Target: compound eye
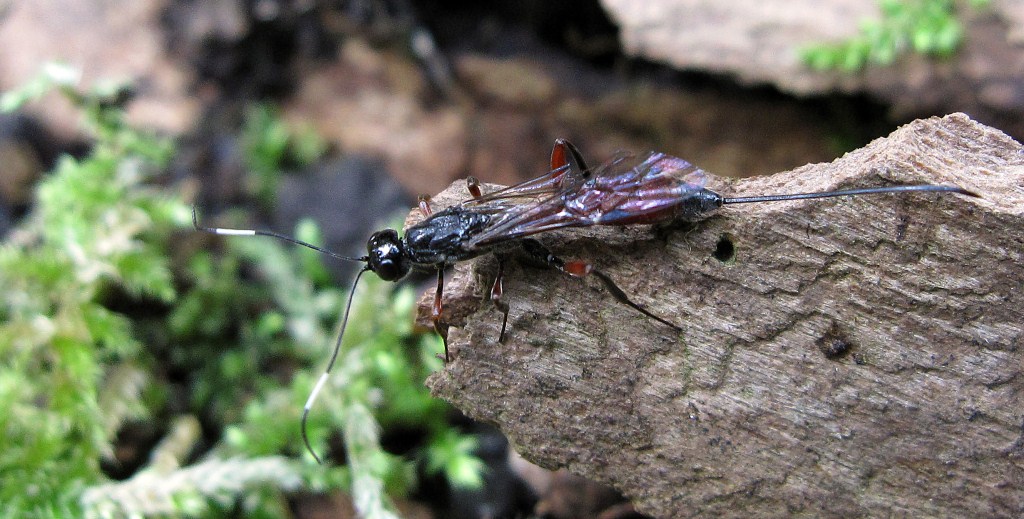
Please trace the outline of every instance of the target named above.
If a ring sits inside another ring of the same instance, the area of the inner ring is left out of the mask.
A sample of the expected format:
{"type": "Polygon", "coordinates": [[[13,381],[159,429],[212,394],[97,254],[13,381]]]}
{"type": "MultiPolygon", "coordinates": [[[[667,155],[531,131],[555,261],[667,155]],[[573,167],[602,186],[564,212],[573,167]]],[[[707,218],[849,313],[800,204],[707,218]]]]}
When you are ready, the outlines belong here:
{"type": "Polygon", "coordinates": [[[403,251],[402,243],[395,230],[387,229],[373,234],[368,242],[369,268],[385,281],[396,281],[404,276],[409,272],[410,268],[403,251]]]}
{"type": "Polygon", "coordinates": [[[395,281],[401,278],[402,276],[399,265],[395,262],[390,260],[381,260],[374,271],[380,278],[386,281],[395,281]]]}

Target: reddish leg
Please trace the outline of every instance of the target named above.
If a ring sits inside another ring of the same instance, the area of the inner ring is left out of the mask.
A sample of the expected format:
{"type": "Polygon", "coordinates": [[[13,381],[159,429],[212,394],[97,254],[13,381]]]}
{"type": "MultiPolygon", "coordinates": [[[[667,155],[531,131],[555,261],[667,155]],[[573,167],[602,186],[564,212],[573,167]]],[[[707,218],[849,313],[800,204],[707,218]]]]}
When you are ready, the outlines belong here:
{"type": "Polygon", "coordinates": [[[478,199],[482,197],[482,191],[480,187],[480,183],[478,179],[472,176],[466,178],[467,184],[467,188],[471,195],[474,199],[478,199]]]}
{"type": "Polygon", "coordinates": [[[491,300],[497,309],[503,313],[503,320],[498,342],[502,343],[506,329],[509,312],[509,305],[501,300],[503,292],[503,270],[504,266],[503,261],[499,260],[499,265],[498,272],[491,289],[490,296],[491,300]]]}
{"type": "Polygon", "coordinates": [[[550,160],[550,167],[553,172],[561,168],[567,167],[586,177],[590,176],[589,168],[578,149],[572,144],[564,139],[557,139],[551,153],[550,160]]]}
{"type": "Polygon", "coordinates": [[[436,291],[431,314],[433,325],[436,332],[442,338],[445,352],[444,359],[446,363],[450,361],[449,351],[448,346],[447,329],[441,325],[443,285],[444,283],[443,268],[438,268],[437,283],[436,291]]]}
{"type": "Polygon", "coordinates": [[[617,286],[611,278],[602,272],[594,268],[591,263],[580,260],[566,261],[554,255],[538,241],[531,239],[524,239],[523,246],[528,255],[545,264],[571,276],[581,278],[591,274],[599,279],[608,291],[616,300],[677,331],[682,331],[682,328],[654,314],[631,300],[623,290],[617,286]]]}
{"type": "Polygon", "coordinates": [[[430,206],[430,195],[420,195],[418,198],[418,205],[421,212],[423,216],[429,218],[432,214],[432,210],[430,206]]]}

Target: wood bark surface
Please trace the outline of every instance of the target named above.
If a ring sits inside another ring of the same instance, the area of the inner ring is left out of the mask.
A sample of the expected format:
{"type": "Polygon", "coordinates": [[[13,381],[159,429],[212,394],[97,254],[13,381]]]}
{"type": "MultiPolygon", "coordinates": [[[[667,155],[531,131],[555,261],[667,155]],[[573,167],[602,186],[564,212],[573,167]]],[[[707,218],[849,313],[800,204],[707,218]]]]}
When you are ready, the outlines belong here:
{"type": "Polygon", "coordinates": [[[864,36],[865,27],[887,25],[882,4],[857,0],[731,0],[600,0],[612,21],[619,27],[624,53],[668,64],[677,69],[705,71],[733,77],[740,83],[753,84],[769,83],[786,92],[804,95],[837,91],[849,93],[861,92],[882,100],[896,113],[943,113],[942,107],[980,113],[993,120],[1006,120],[1011,134],[1021,129],[1020,119],[1024,104],[1024,0],[997,0],[979,9],[960,4],[950,16],[963,28],[963,39],[947,60],[912,52],[899,52],[888,66],[868,66],[855,74],[816,70],[803,62],[803,50],[821,43],[836,45],[864,36]]]}
{"type": "MultiPolygon", "coordinates": [[[[903,194],[728,206],[706,221],[671,227],[585,228],[543,234],[541,238],[557,255],[591,260],[639,303],[685,328],[680,334],[613,300],[596,279],[575,279],[551,270],[508,261],[505,270],[505,300],[512,306],[505,341],[497,343],[501,317],[487,298],[498,264],[492,255],[457,265],[445,288],[445,313],[454,360],[427,381],[433,392],[476,419],[498,425],[524,457],[546,468],[564,468],[618,488],[643,512],[659,517],[786,515],[1017,516],[1024,514],[1024,357],[1021,318],[1024,313],[1024,148],[1001,132],[957,114],[912,123],[837,160],[765,177],[735,180],[712,177],[709,187],[729,197],[912,183],[955,184],[978,192],[983,198],[944,194],[903,194]]],[[[435,199],[438,206],[467,196],[460,182],[435,199]]],[[[428,315],[432,290],[422,301],[421,315],[428,315]]]]}

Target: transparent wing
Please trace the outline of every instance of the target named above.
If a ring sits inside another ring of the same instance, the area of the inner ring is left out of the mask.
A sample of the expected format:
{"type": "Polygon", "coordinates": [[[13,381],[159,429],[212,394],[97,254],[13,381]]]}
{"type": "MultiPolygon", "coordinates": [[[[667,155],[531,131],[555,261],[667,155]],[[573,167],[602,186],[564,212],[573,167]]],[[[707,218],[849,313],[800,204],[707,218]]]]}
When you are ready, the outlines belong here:
{"type": "Polygon", "coordinates": [[[489,245],[561,228],[595,225],[624,225],[636,223],[654,223],[663,219],[690,194],[702,189],[706,181],[706,174],[685,160],[652,151],[639,160],[630,154],[621,153],[589,172],[567,172],[556,180],[552,173],[527,182],[536,182],[542,189],[520,189],[518,185],[498,192],[497,197],[484,202],[501,204],[524,193],[539,195],[534,200],[503,206],[494,222],[470,241],[469,246],[489,245]]]}
{"type": "Polygon", "coordinates": [[[557,194],[579,189],[591,176],[591,172],[576,147],[564,139],[557,139],[553,148],[550,161],[550,171],[543,175],[503,189],[466,201],[462,205],[485,211],[498,208],[503,210],[517,204],[545,199],[557,194]]]}
{"type": "Polygon", "coordinates": [[[469,209],[489,213],[504,211],[516,206],[550,197],[566,190],[568,186],[574,186],[582,183],[577,172],[570,171],[569,166],[564,166],[535,178],[485,194],[478,198],[473,198],[463,201],[461,205],[469,209]]]}

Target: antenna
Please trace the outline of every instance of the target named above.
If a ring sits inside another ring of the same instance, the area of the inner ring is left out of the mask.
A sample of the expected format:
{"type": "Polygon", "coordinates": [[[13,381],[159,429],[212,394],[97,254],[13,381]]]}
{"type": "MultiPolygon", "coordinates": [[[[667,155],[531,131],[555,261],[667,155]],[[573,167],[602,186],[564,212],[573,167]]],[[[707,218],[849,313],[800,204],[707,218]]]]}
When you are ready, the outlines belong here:
{"type": "Polygon", "coordinates": [[[332,355],[326,369],[317,382],[310,394],[304,406],[300,422],[301,434],[304,443],[307,450],[319,464],[322,464],[322,460],[315,452],[312,447],[308,438],[307,429],[307,423],[310,410],[322,388],[328,379],[339,355],[356,288],[361,277],[365,273],[371,269],[367,266],[358,272],[352,285],[346,305],[341,325],[332,355]]]}
{"type": "Polygon", "coordinates": [[[370,270],[368,255],[358,258],[341,255],[313,244],[279,233],[264,230],[205,227],[199,224],[196,207],[192,207],[192,219],[193,225],[196,230],[218,235],[233,236],[267,236],[305,247],[341,260],[362,262],[366,264],[357,274],[350,290],[346,305],[342,322],[331,358],[326,369],[313,388],[304,406],[300,423],[302,438],[306,448],[318,464],[323,464],[322,460],[315,452],[311,446],[307,432],[307,424],[309,412],[319,393],[327,381],[339,355],[355,291],[362,274],[370,270]]]}
{"type": "Polygon", "coordinates": [[[338,259],[349,261],[357,261],[366,263],[369,258],[365,256],[357,258],[345,256],[301,240],[282,234],[271,231],[264,230],[217,228],[200,226],[198,220],[196,207],[192,206],[192,217],[193,225],[196,230],[212,234],[230,236],[266,236],[275,238],[308,248],[325,254],[338,259]]]}

